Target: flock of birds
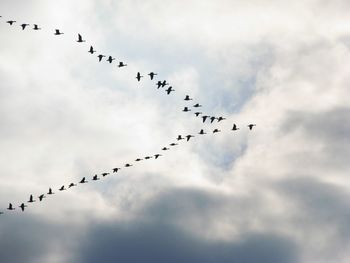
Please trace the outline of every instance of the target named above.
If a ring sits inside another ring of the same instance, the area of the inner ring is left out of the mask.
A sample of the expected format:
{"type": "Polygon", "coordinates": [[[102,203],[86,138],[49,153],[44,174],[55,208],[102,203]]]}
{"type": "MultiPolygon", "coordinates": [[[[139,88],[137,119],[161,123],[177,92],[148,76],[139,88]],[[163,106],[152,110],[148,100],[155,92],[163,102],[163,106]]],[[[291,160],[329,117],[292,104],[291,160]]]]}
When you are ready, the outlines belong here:
{"type": "MultiPolygon", "coordinates": [[[[195,116],[202,119],[203,124],[207,121],[211,123],[215,121],[220,122],[226,120],[226,118],[222,116],[216,117],[217,116],[204,115],[201,111],[197,110],[203,106],[198,103],[191,106],[185,106],[182,111],[185,112],[189,112],[193,111],[195,116]]],[[[21,203],[18,207],[23,211],[28,207],[28,204],[36,202],[38,200],[40,202],[48,196],[55,194],[54,190],[50,187],[46,193],[43,193],[37,196],[37,200],[35,198],[32,193],[29,197],[29,200],[21,203]]],[[[169,150],[173,147],[177,146],[181,140],[188,141],[198,135],[191,134],[186,135],[178,135],[175,142],[173,142],[161,149],[162,153],[169,150]]],[[[157,159],[164,155],[157,153],[156,154],[140,157],[134,160],[134,162],[124,164],[123,168],[130,168],[136,163],[146,160],[157,159]]],[[[167,95],[176,90],[165,80],[157,80],[156,85],[157,89],[164,88],[167,95]]],[[[80,184],[85,184],[89,182],[84,176],[80,181],[75,183],[73,182],[67,185],[63,185],[56,189],[57,191],[62,192],[77,186],[80,184]]],[[[114,167],[109,172],[105,172],[99,175],[95,174],[91,179],[91,181],[97,181],[111,174],[117,173],[122,167],[114,167]]],[[[100,53],[97,57],[100,63],[103,59],[103,58],[108,58],[105,60],[111,64],[116,59],[112,56],[107,56],[100,53]]],[[[80,43],[87,42],[83,38],[81,34],[78,34],[76,42],[80,43]]],[[[56,28],[53,32],[54,35],[59,36],[65,34],[60,30],[56,28]]],[[[31,25],[26,23],[24,23],[19,26],[24,30],[29,29],[31,25]]],[[[151,72],[147,74],[152,81],[158,74],[154,72],[151,72]]],[[[6,210],[12,211],[17,208],[10,202],[6,210]]],[[[139,72],[137,72],[136,78],[139,83],[144,76],[139,72]]],[[[38,31],[42,29],[39,25],[33,24],[32,30],[38,31]]],[[[117,66],[120,68],[128,66],[125,62],[120,61],[117,66]]],[[[90,46],[88,52],[93,55],[96,51],[93,46],[90,46]]],[[[15,20],[9,20],[5,22],[11,26],[17,23],[15,20]]],[[[236,131],[240,129],[236,124],[233,124],[231,131],[236,131]]],[[[217,128],[210,131],[213,135],[222,131],[217,128]]],[[[202,136],[208,133],[202,129],[196,134],[202,136]]],[[[193,100],[188,94],[183,100],[189,102],[193,100]]],[[[251,131],[256,124],[251,124],[246,125],[251,131]]],[[[0,215],[4,214],[4,212],[0,210],[0,215]]]]}

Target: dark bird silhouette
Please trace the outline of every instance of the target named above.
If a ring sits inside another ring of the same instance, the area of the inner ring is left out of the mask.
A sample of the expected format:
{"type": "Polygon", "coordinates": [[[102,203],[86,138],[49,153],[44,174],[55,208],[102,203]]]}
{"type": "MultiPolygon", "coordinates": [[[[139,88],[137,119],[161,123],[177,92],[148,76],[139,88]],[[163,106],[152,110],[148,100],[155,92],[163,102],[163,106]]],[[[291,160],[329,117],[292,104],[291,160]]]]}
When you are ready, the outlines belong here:
{"type": "Polygon", "coordinates": [[[106,56],[101,54],[97,56],[99,58],[99,62],[101,62],[104,56],[105,58],[106,56]]]}
{"type": "Polygon", "coordinates": [[[165,151],[170,149],[166,147],[163,147],[162,150],[165,151]]]}
{"type": "Polygon", "coordinates": [[[33,30],[41,30],[41,28],[38,28],[40,27],[36,24],[34,24],[33,30]]]}
{"type": "Polygon", "coordinates": [[[64,34],[62,31],[61,33],[59,29],[55,29],[55,34],[53,35],[60,35],[64,34]]]}
{"type": "Polygon", "coordinates": [[[186,95],[184,100],[187,101],[194,100],[188,96],[190,95],[186,95]]]}
{"type": "Polygon", "coordinates": [[[30,197],[28,203],[32,203],[36,201],[33,199],[33,195],[30,195],[30,197]]]}
{"type": "Polygon", "coordinates": [[[131,167],[134,166],[128,163],[124,165],[126,166],[124,167],[131,167]]]}
{"type": "Polygon", "coordinates": [[[194,113],[196,116],[197,117],[201,114],[203,113],[201,112],[196,112],[194,113]]]}
{"type": "Polygon", "coordinates": [[[136,158],[138,159],[134,160],[138,162],[143,160],[144,159],[136,158]]]}
{"type": "Polygon", "coordinates": [[[219,122],[227,119],[225,118],[220,116],[220,117],[217,118],[218,122],[219,122]]]}
{"type": "Polygon", "coordinates": [[[38,197],[39,199],[39,201],[41,201],[45,198],[46,198],[44,194],[42,194],[38,197]]]}
{"type": "Polygon", "coordinates": [[[97,175],[94,175],[92,179],[94,181],[100,180],[97,175]]]}
{"type": "Polygon", "coordinates": [[[167,90],[166,88],[166,91],[168,95],[173,91],[175,91],[174,88],[173,90],[171,85],[167,90]]]}
{"type": "Polygon", "coordinates": [[[144,157],[145,160],[148,160],[154,157],[148,156],[144,157]]]}
{"type": "Polygon", "coordinates": [[[179,140],[183,140],[184,138],[180,135],[179,134],[177,138],[178,142],[179,140]]]}
{"type": "Polygon", "coordinates": [[[112,61],[116,59],[111,56],[109,56],[107,60],[109,63],[110,63],[114,62],[112,61]]]}
{"type": "Polygon", "coordinates": [[[70,184],[69,184],[68,188],[70,188],[76,186],[76,184],[72,183],[70,184]]]}
{"type": "Polygon", "coordinates": [[[66,190],[64,185],[62,186],[61,187],[60,189],[59,187],[59,191],[63,191],[66,190]]]}
{"type": "Polygon", "coordinates": [[[188,107],[184,107],[183,112],[188,112],[192,110],[188,109],[188,107]]]}
{"type": "Polygon", "coordinates": [[[9,24],[10,25],[14,25],[12,24],[16,23],[16,21],[12,20],[5,22],[9,24]]]}
{"type": "Polygon", "coordinates": [[[167,80],[163,80],[162,85],[162,87],[166,87],[164,86],[168,85],[170,84],[165,81],[167,80]]]}
{"type": "Polygon", "coordinates": [[[203,117],[202,115],[203,123],[205,123],[206,119],[210,116],[205,115],[203,117]]]}
{"type": "Polygon", "coordinates": [[[190,138],[195,137],[192,135],[187,135],[186,137],[188,142],[190,139],[190,138]]]}
{"type": "Polygon", "coordinates": [[[122,168],[113,168],[113,173],[117,173],[119,169],[120,170],[122,168]]]}
{"type": "Polygon", "coordinates": [[[79,183],[83,184],[88,182],[84,176],[81,181],[79,183]]]}
{"type": "Polygon", "coordinates": [[[216,118],[217,117],[212,116],[214,117],[210,117],[211,123],[213,123],[216,118]]]}
{"type": "Polygon", "coordinates": [[[105,172],[105,173],[100,174],[104,177],[110,174],[108,173],[105,172]]]}
{"type": "Polygon", "coordinates": [[[151,72],[147,75],[149,75],[151,80],[153,80],[154,76],[158,74],[157,73],[151,72]]]}
{"type": "Polygon", "coordinates": [[[139,73],[141,72],[138,72],[136,78],[139,82],[143,76],[139,73]]]}
{"type": "Polygon", "coordinates": [[[239,129],[236,124],[233,124],[233,126],[231,130],[233,130],[234,131],[239,130],[239,129]]]}
{"type": "Polygon", "coordinates": [[[222,131],[218,129],[214,129],[213,132],[213,133],[217,133],[222,131]]]}
{"type": "Polygon", "coordinates": [[[77,42],[80,43],[86,42],[87,41],[83,40],[82,36],[79,34],[78,33],[78,38],[77,42]]]}
{"type": "Polygon", "coordinates": [[[199,134],[203,135],[206,134],[202,128],[199,133],[199,134]]]}
{"type": "Polygon", "coordinates": [[[127,66],[127,64],[122,63],[124,62],[119,62],[118,66],[119,68],[127,66]]]}
{"type": "Polygon", "coordinates": [[[25,30],[26,27],[30,25],[28,24],[22,24],[20,25],[22,28],[22,30],[25,30]]]}
{"type": "Polygon", "coordinates": [[[49,192],[46,194],[50,195],[54,194],[51,188],[49,188],[49,192]]]}
{"type": "Polygon", "coordinates": [[[202,107],[202,105],[201,105],[197,103],[198,104],[193,105],[193,107],[198,108],[198,107],[202,107]]]}
{"type": "Polygon", "coordinates": [[[7,210],[15,210],[15,207],[14,209],[12,203],[9,203],[9,208],[8,206],[7,210]]]}
{"type": "Polygon", "coordinates": [[[88,52],[92,54],[93,54],[97,51],[95,50],[94,50],[93,46],[90,46],[90,48],[88,52]]]}
{"type": "Polygon", "coordinates": [[[163,155],[160,154],[156,154],[154,155],[155,159],[157,159],[161,156],[163,155]]]}
{"type": "Polygon", "coordinates": [[[162,83],[163,82],[159,81],[157,83],[157,89],[161,88],[162,87],[162,83]]]}
{"type": "Polygon", "coordinates": [[[248,126],[251,131],[255,125],[256,127],[256,124],[249,124],[248,126]]]}
{"type": "Polygon", "coordinates": [[[176,143],[171,143],[170,146],[175,146],[179,144],[176,143]]]}
{"type": "Polygon", "coordinates": [[[22,212],[24,211],[27,206],[27,204],[26,206],[23,202],[19,207],[21,208],[22,212]]]}

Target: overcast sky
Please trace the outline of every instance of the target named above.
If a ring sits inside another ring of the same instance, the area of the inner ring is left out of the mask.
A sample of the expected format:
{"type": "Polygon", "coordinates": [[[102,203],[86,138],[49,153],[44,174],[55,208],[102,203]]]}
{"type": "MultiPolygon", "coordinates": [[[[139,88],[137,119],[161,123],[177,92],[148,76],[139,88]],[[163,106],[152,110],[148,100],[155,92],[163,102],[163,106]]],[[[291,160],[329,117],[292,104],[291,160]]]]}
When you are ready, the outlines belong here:
{"type": "Polygon", "coordinates": [[[33,1],[1,0],[0,9],[0,180],[0,223],[0,259],[1,263],[132,262],[232,262],[243,263],[258,262],[345,263],[350,261],[350,121],[350,39],[349,0],[306,0],[300,1],[260,0],[89,0],[33,1]],[[217,135],[197,136],[189,142],[178,145],[158,159],[140,163],[97,182],[86,184],[61,193],[57,187],[105,172],[148,155],[162,152],[161,148],[175,141],[178,134],[196,134],[203,127],[209,134],[216,127],[223,131],[217,135]],[[191,114],[180,111],[186,104],[183,98],[187,94],[203,105],[202,111],[210,115],[225,116],[228,120],[213,125],[203,124],[191,114]],[[37,196],[48,191],[51,186],[56,194],[32,205],[23,214],[17,205],[28,200],[30,194],[37,196]],[[169,97],[145,75],[151,71],[158,72],[157,80],[167,80],[176,91],[169,97]],[[97,52],[115,57],[114,63],[98,62],[97,57],[88,53],[91,44],[97,52]],[[21,23],[38,24],[43,30],[21,29],[21,23]],[[139,70],[145,76],[139,84],[134,77],[139,70]],[[12,213],[5,210],[10,201],[17,207],[12,213]],[[87,42],[77,44],[77,33],[81,33],[87,42]],[[115,61],[124,61],[129,65],[119,70],[115,61]],[[235,132],[230,131],[234,122],[242,129],[235,132]],[[258,124],[250,133],[246,126],[250,123],[258,124]],[[54,36],[54,29],[60,29],[65,35],[54,36]],[[17,20],[13,26],[6,24],[6,20],[17,20]]]}

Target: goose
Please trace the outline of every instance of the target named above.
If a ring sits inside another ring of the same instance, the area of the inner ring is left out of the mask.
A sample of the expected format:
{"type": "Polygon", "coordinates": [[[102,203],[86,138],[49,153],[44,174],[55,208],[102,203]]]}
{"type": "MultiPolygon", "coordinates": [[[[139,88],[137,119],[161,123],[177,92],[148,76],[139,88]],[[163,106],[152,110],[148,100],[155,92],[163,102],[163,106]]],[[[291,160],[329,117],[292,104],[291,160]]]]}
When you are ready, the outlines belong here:
{"type": "Polygon", "coordinates": [[[194,100],[188,96],[190,95],[186,95],[184,100],[187,101],[194,100]]]}
{"type": "Polygon", "coordinates": [[[216,118],[217,117],[212,116],[214,117],[210,117],[211,123],[213,123],[216,118]]]}
{"type": "Polygon", "coordinates": [[[24,211],[25,207],[27,207],[27,205],[25,205],[23,202],[19,207],[21,208],[22,212],[24,211]]]}
{"type": "Polygon", "coordinates": [[[46,198],[44,194],[42,194],[38,197],[39,199],[39,201],[41,201],[45,198],[46,198]]]}
{"type": "Polygon", "coordinates": [[[68,188],[70,188],[76,186],[76,184],[72,183],[70,184],[69,184],[68,188]]]}
{"type": "Polygon", "coordinates": [[[122,168],[113,168],[113,173],[117,173],[119,169],[120,170],[122,168]]]}
{"type": "Polygon", "coordinates": [[[145,160],[148,160],[154,157],[148,156],[144,157],[145,160]]]}
{"type": "Polygon", "coordinates": [[[14,25],[12,24],[16,23],[16,21],[12,20],[5,22],[9,24],[10,25],[14,25]]]}
{"type": "Polygon", "coordinates": [[[201,114],[203,113],[201,112],[196,112],[194,113],[196,116],[197,117],[201,114]]]}
{"type": "Polygon", "coordinates": [[[49,188],[49,192],[46,194],[50,195],[54,194],[51,188],[49,188]]]}
{"type": "Polygon", "coordinates": [[[162,150],[165,151],[169,150],[169,148],[165,147],[163,147],[162,150]]]}
{"type": "Polygon", "coordinates": [[[118,66],[119,68],[127,66],[127,64],[122,63],[124,62],[119,62],[118,66]]]}
{"type": "Polygon", "coordinates": [[[92,54],[93,54],[97,51],[95,50],[94,50],[93,46],[90,46],[90,48],[88,52],[92,54]]]}
{"type": "Polygon", "coordinates": [[[183,140],[184,138],[180,135],[179,134],[177,138],[178,142],[179,140],[183,140]]]}
{"type": "Polygon", "coordinates": [[[114,62],[112,61],[116,59],[111,56],[109,56],[107,60],[109,63],[110,63],[114,62]]]}
{"type": "Polygon", "coordinates": [[[53,35],[60,35],[64,34],[62,31],[61,33],[59,29],[55,29],[55,34],[53,35]]]}
{"type": "Polygon", "coordinates": [[[14,209],[12,203],[9,203],[9,208],[8,206],[7,210],[15,210],[15,207],[14,209]]]}
{"type": "Polygon", "coordinates": [[[101,54],[97,56],[99,58],[99,62],[101,62],[104,56],[105,58],[106,56],[101,54]]]}
{"type": "Polygon", "coordinates": [[[198,108],[198,107],[202,107],[202,105],[201,105],[197,103],[198,104],[193,105],[193,107],[198,108]]]}
{"type": "Polygon", "coordinates": [[[221,120],[225,120],[227,119],[221,116],[217,118],[218,122],[223,121],[221,120]]]}
{"type": "Polygon", "coordinates": [[[235,125],[237,124],[233,124],[233,126],[231,130],[235,131],[240,129],[235,125]]]}
{"type": "Polygon", "coordinates": [[[205,115],[203,117],[202,115],[203,123],[205,123],[206,119],[210,116],[205,115]]]}
{"type": "Polygon", "coordinates": [[[136,158],[138,159],[134,160],[138,162],[143,160],[144,159],[136,158]]]}
{"type": "Polygon", "coordinates": [[[160,154],[156,154],[154,155],[155,159],[157,159],[161,156],[163,155],[160,154]]]}
{"type": "Polygon", "coordinates": [[[248,126],[251,131],[255,125],[256,127],[256,124],[249,124],[248,126]]]}
{"type": "Polygon", "coordinates": [[[163,80],[162,85],[162,87],[166,87],[164,86],[168,85],[170,84],[165,81],[167,80],[163,80]]]}
{"type": "Polygon", "coordinates": [[[79,34],[78,33],[78,38],[77,42],[80,43],[86,42],[87,41],[83,40],[82,36],[79,34]]]}
{"type": "Polygon", "coordinates": [[[202,128],[199,133],[199,134],[203,135],[206,134],[202,128]]]}
{"type": "Polygon", "coordinates": [[[158,81],[156,85],[157,85],[157,89],[161,88],[162,86],[162,82],[160,81],[158,81]]]}
{"type": "Polygon", "coordinates": [[[110,174],[111,173],[105,173],[107,172],[100,174],[104,177],[110,174]]]}
{"type": "Polygon", "coordinates": [[[32,203],[36,201],[33,199],[33,195],[30,195],[30,197],[28,203],[32,203]]]}
{"type": "Polygon", "coordinates": [[[175,91],[174,88],[173,90],[171,85],[167,90],[166,88],[166,91],[168,95],[173,91],[175,91]]]}
{"type": "Polygon", "coordinates": [[[128,163],[124,165],[126,166],[124,167],[131,167],[134,166],[128,163]]]}
{"type": "Polygon", "coordinates": [[[170,146],[175,146],[179,144],[176,143],[171,143],[170,146]]]}
{"type": "Polygon", "coordinates": [[[136,78],[139,82],[143,76],[139,73],[141,72],[138,72],[136,78]]]}
{"type": "Polygon", "coordinates": [[[87,182],[85,177],[83,177],[81,181],[78,183],[85,184],[83,183],[88,183],[88,180],[87,182]]]}
{"type": "Polygon", "coordinates": [[[97,175],[97,174],[93,176],[92,180],[95,181],[100,180],[97,175]]]}
{"type": "Polygon", "coordinates": [[[213,133],[217,133],[222,131],[218,129],[214,129],[213,132],[213,133]]]}
{"type": "Polygon", "coordinates": [[[192,110],[188,109],[188,107],[184,107],[183,112],[188,112],[192,110]]]}
{"type": "Polygon", "coordinates": [[[191,137],[196,137],[192,135],[188,135],[184,137],[188,138],[187,139],[187,141],[189,141],[191,137]]]}
{"type": "Polygon", "coordinates": [[[61,187],[60,189],[59,187],[59,191],[63,191],[66,190],[64,185],[62,186],[61,187]]]}
{"type": "Polygon", "coordinates": [[[33,30],[41,30],[41,28],[38,28],[40,27],[36,24],[34,24],[34,26],[33,30]]]}
{"type": "Polygon", "coordinates": [[[22,24],[20,25],[22,28],[22,30],[25,30],[26,27],[30,25],[28,24],[22,24]]]}
{"type": "Polygon", "coordinates": [[[147,75],[149,75],[151,80],[153,80],[154,76],[158,74],[157,73],[151,72],[147,75]]]}

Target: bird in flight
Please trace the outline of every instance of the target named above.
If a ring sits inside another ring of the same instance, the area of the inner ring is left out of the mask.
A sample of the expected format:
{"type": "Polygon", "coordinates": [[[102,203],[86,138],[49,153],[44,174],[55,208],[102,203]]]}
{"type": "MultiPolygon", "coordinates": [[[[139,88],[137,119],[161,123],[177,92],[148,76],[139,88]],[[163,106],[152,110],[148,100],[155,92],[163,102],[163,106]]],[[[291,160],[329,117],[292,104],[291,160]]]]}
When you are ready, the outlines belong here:
{"type": "Polygon", "coordinates": [[[192,110],[188,109],[188,107],[184,107],[183,112],[188,112],[192,110]]]}
{"type": "Polygon", "coordinates": [[[167,80],[163,80],[162,85],[162,87],[166,87],[164,86],[168,85],[170,84],[165,81],[167,80]]]}
{"type": "Polygon", "coordinates": [[[5,23],[8,23],[10,25],[12,25],[17,22],[13,20],[10,20],[5,23]]]}
{"type": "Polygon", "coordinates": [[[194,100],[188,96],[190,95],[186,95],[184,100],[187,101],[194,100]]]}
{"type": "Polygon", "coordinates": [[[30,25],[28,24],[21,24],[22,30],[25,30],[26,27],[30,25]]]}
{"type": "Polygon", "coordinates": [[[163,155],[160,154],[156,154],[154,155],[155,159],[157,159],[161,156],[163,155]]]}
{"type": "Polygon", "coordinates": [[[184,137],[188,138],[187,139],[187,141],[191,140],[189,139],[195,136],[191,135],[188,135],[184,137]]]}
{"type": "Polygon", "coordinates": [[[41,28],[39,28],[37,24],[34,24],[34,26],[33,30],[41,30],[41,28]]]}
{"type": "Polygon", "coordinates": [[[146,160],[148,160],[152,158],[151,156],[147,156],[143,158],[146,160]]]}
{"type": "Polygon", "coordinates": [[[79,34],[78,33],[78,38],[77,42],[80,43],[86,42],[87,41],[83,40],[82,36],[79,34]]]}
{"type": "Polygon", "coordinates": [[[179,134],[177,138],[178,142],[179,140],[183,140],[184,138],[180,135],[179,134]]]}
{"type": "Polygon", "coordinates": [[[139,82],[143,76],[139,73],[141,72],[138,72],[136,78],[139,82]]]}
{"type": "Polygon", "coordinates": [[[201,112],[196,112],[194,113],[196,116],[197,117],[201,114],[203,113],[201,112]]]}
{"type": "Polygon", "coordinates": [[[175,146],[179,144],[176,143],[171,143],[170,146],[175,146]]]}
{"type": "Polygon", "coordinates": [[[151,72],[147,75],[149,75],[151,80],[153,80],[154,76],[158,74],[157,73],[151,72]]]}
{"type": "Polygon", "coordinates": [[[114,62],[112,61],[116,59],[111,56],[109,56],[107,60],[109,63],[110,63],[114,62]]]}
{"type": "Polygon", "coordinates": [[[21,208],[22,212],[24,211],[25,207],[27,207],[27,205],[25,205],[23,202],[19,207],[21,208]]]}
{"type": "Polygon", "coordinates": [[[166,91],[168,95],[173,91],[175,91],[174,88],[173,90],[171,85],[167,90],[166,88],[166,91]]]}
{"type": "Polygon", "coordinates": [[[199,133],[199,134],[203,135],[206,134],[202,128],[199,133]]]}
{"type": "Polygon", "coordinates": [[[50,195],[54,194],[51,188],[49,188],[49,192],[46,194],[50,195]]]}
{"type": "Polygon", "coordinates": [[[192,106],[197,108],[199,107],[202,107],[202,105],[201,105],[197,103],[198,104],[196,104],[192,106]]]}
{"type": "Polygon", "coordinates": [[[233,124],[233,126],[231,130],[233,130],[234,131],[239,130],[239,129],[236,124],[233,124]]]}
{"type": "Polygon", "coordinates": [[[60,187],[59,190],[59,191],[63,191],[66,190],[64,185],[60,187]]]}
{"type": "Polygon", "coordinates": [[[30,195],[30,197],[28,203],[32,203],[36,201],[33,199],[33,195],[30,195]]]}
{"type": "Polygon", "coordinates": [[[136,158],[138,159],[134,160],[138,162],[143,160],[144,159],[136,158]]]}
{"type": "Polygon", "coordinates": [[[104,177],[110,174],[108,173],[105,172],[105,173],[100,174],[104,177]]]}
{"type": "Polygon", "coordinates": [[[256,124],[249,124],[248,126],[251,131],[255,125],[256,127],[256,124]]]}
{"type": "Polygon", "coordinates": [[[227,119],[221,116],[217,118],[218,122],[223,121],[221,120],[225,120],[227,119]]]}
{"type": "Polygon", "coordinates": [[[129,167],[134,166],[128,163],[124,165],[126,166],[124,167],[129,167]]]}
{"type": "Polygon", "coordinates": [[[213,133],[217,133],[222,131],[218,129],[214,129],[213,132],[213,133]]]}
{"type": "Polygon", "coordinates": [[[119,62],[118,66],[119,68],[127,66],[127,64],[122,63],[124,62],[119,62]]]}
{"type": "Polygon", "coordinates": [[[87,182],[85,177],[84,176],[80,182],[82,184],[89,182],[88,181],[87,182]]]}
{"type": "Polygon", "coordinates": [[[92,180],[95,181],[100,180],[97,175],[97,174],[93,176],[92,180]]]}
{"type": "Polygon", "coordinates": [[[157,89],[161,88],[162,87],[162,83],[163,82],[159,81],[157,83],[157,89]]]}
{"type": "Polygon", "coordinates": [[[69,184],[68,188],[70,188],[76,186],[76,184],[72,183],[70,184],[69,184]]]}
{"type": "Polygon", "coordinates": [[[206,119],[210,116],[205,115],[203,117],[202,115],[203,123],[205,123],[206,119]]]}
{"type": "Polygon", "coordinates": [[[40,202],[41,201],[46,197],[44,196],[46,195],[42,194],[38,197],[40,202]]]}
{"type": "Polygon", "coordinates": [[[212,116],[214,117],[210,117],[211,123],[213,123],[216,118],[217,117],[212,116]]]}
{"type": "Polygon", "coordinates": [[[105,58],[106,56],[101,54],[97,56],[99,58],[99,62],[101,62],[104,56],[105,58]]]}
{"type": "Polygon", "coordinates": [[[170,149],[166,147],[163,147],[162,150],[165,151],[170,149]]]}
{"type": "Polygon", "coordinates": [[[90,46],[90,48],[88,52],[92,54],[93,54],[97,51],[95,50],[94,50],[93,46],[90,46]]]}
{"type": "Polygon", "coordinates": [[[59,29],[55,29],[55,34],[53,35],[60,35],[64,34],[62,31],[61,33],[59,29]]]}
{"type": "Polygon", "coordinates": [[[122,168],[113,168],[113,173],[117,173],[119,169],[120,170],[122,168]]]}
{"type": "Polygon", "coordinates": [[[9,203],[9,207],[6,209],[11,210],[15,210],[15,207],[14,209],[12,203],[9,203]]]}

